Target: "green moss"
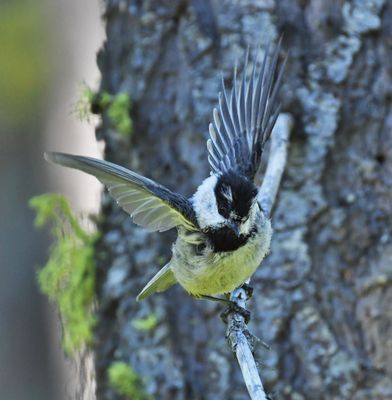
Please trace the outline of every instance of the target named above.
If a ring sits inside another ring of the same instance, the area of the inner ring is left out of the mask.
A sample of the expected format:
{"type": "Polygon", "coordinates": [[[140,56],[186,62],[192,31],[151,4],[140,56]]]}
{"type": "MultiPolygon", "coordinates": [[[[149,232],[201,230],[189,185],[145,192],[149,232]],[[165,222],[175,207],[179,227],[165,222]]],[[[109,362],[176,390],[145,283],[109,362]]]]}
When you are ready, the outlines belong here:
{"type": "Polygon", "coordinates": [[[80,120],[89,122],[91,114],[91,105],[94,99],[95,93],[87,84],[83,83],[81,93],[79,98],[73,107],[72,113],[80,120]]]}
{"type": "Polygon", "coordinates": [[[108,107],[108,115],[116,130],[122,135],[126,137],[132,134],[133,127],[132,120],[130,116],[131,104],[130,96],[124,93],[120,93],[112,97],[110,104],[108,107]]]}
{"type": "Polygon", "coordinates": [[[40,227],[50,222],[52,226],[51,232],[54,240],[47,263],[38,273],[38,280],[41,291],[47,295],[58,307],[63,324],[63,344],[64,350],[68,354],[81,349],[92,341],[93,329],[95,322],[95,317],[92,312],[92,306],[94,298],[95,279],[94,244],[98,235],[89,233],[83,229],[72,212],[68,200],[63,196],[56,194],[44,194],[31,199],[29,204],[36,212],[35,225],[40,227]]]}
{"type": "Polygon", "coordinates": [[[108,376],[110,385],[115,389],[117,393],[124,396],[128,399],[135,400],[150,400],[153,398],[145,392],[142,378],[137,374],[131,366],[123,362],[115,362],[109,367],[108,372],[108,376]]]}
{"type": "Polygon", "coordinates": [[[146,318],[134,319],[132,322],[132,324],[136,330],[147,332],[152,330],[155,329],[158,324],[159,321],[157,315],[154,313],[149,314],[146,318]]]}
{"type": "Polygon", "coordinates": [[[79,100],[75,104],[73,111],[76,116],[81,120],[89,120],[90,112],[99,113],[106,110],[108,116],[116,131],[124,137],[128,137],[132,134],[133,128],[132,120],[130,114],[132,105],[129,95],[125,93],[121,93],[114,95],[112,95],[107,92],[94,93],[94,91],[86,85],[84,83],[79,100]]]}
{"type": "Polygon", "coordinates": [[[113,96],[106,92],[104,92],[100,94],[99,99],[99,104],[101,107],[105,109],[111,104],[113,96]]]}

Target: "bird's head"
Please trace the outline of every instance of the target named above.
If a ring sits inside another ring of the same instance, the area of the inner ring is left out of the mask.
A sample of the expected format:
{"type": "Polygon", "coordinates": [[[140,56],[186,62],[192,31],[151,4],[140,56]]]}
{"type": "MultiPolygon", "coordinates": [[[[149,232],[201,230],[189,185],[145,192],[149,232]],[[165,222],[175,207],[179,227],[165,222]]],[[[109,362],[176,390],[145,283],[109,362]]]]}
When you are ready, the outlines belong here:
{"type": "Polygon", "coordinates": [[[235,171],[228,171],[218,177],[214,191],[216,200],[217,210],[220,215],[224,218],[224,225],[230,228],[237,236],[249,234],[254,222],[257,204],[256,201],[258,192],[256,186],[248,179],[235,171]]]}
{"type": "Polygon", "coordinates": [[[235,171],[228,171],[220,175],[212,175],[203,181],[193,197],[193,204],[200,227],[203,231],[208,232],[222,230],[231,237],[247,236],[251,232],[256,218],[257,204],[257,188],[251,181],[242,175],[235,171]]]}

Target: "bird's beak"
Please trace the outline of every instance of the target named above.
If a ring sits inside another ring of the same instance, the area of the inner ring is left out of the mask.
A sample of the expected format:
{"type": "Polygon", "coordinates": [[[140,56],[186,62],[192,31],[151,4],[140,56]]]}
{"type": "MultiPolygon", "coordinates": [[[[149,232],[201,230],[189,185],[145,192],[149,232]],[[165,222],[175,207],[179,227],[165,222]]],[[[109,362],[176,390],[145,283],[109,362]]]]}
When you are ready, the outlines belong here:
{"type": "Polygon", "coordinates": [[[234,222],[230,222],[229,225],[230,229],[234,232],[237,237],[241,236],[240,235],[239,225],[234,222]]]}

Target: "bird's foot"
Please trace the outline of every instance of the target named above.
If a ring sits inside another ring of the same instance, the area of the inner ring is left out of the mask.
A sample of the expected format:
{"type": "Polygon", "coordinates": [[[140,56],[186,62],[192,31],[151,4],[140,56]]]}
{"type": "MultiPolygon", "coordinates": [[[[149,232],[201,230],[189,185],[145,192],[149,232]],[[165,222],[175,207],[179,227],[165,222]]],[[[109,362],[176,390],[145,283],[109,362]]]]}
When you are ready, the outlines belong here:
{"type": "MultiPolygon", "coordinates": [[[[243,316],[245,323],[248,324],[251,315],[249,311],[243,307],[240,306],[234,302],[230,300],[228,300],[228,308],[221,313],[221,319],[226,323],[227,323],[227,319],[230,314],[233,313],[237,313],[243,316]]],[[[247,299],[251,298],[251,297],[253,293],[253,287],[247,283],[243,283],[241,287],[245,292],[247,299]]]]}
{"type": "Polygon", "coordinates": [[[231,301],[228,301],[228,306],[220,315],[221,319],[227,324],[228,321],[228,317],[230,314],[237,313],[244,317],[245,324],[248,324],[251,314],[248,310],[242,307],[231,301]]]}

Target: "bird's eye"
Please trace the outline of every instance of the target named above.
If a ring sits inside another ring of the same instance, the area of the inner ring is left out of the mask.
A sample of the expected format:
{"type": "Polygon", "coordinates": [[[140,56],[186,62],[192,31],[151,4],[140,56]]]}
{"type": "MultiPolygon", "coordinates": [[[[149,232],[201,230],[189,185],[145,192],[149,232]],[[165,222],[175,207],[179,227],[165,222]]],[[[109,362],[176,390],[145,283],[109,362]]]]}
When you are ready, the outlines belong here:
{"type": "Polygon", "coordinates": [[[221,202],[217,204],[218,211],[221,215],[225,215],[228,214],[231,208],[231,204],[229,203],[223,203],[221,202]]]}

